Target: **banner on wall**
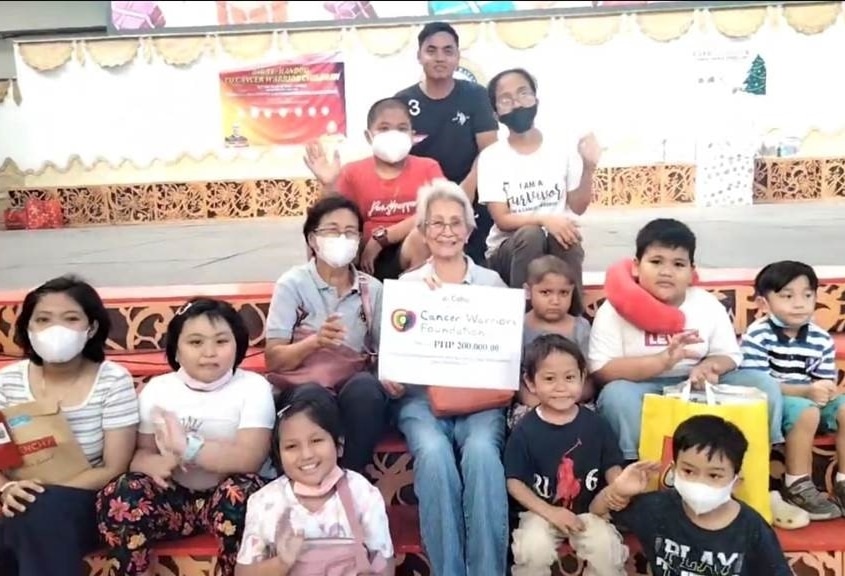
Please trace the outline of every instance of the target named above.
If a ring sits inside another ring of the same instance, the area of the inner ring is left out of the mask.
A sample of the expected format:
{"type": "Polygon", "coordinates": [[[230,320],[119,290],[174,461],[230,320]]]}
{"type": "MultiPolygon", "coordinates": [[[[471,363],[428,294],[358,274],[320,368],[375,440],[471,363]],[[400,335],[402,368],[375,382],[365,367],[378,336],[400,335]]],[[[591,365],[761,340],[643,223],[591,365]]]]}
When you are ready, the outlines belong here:
{"type": "Polygon", "coordinates": [[[325,135],[346,136],[346,109],[344,64],[337,55],[306,57],[274,64],[220,72],[220,83],[223,137],[225,147],[250,147],[300,145],[325,135]]]}
{"type": "MultiPolygon", "coordinates": [[[[530,1],[506,0],[484,1],[333,1],[311,2],[269,1],[113,1],[109,3],[109,30],[114,33],[193,31],[218,29],[276,27],[287,25],[295,27],[324,26],[333,22],[342,27],[352,20],[361,23],[408,23],[426,21],[434,18],[448,20],[475,20],[492,17],[604,14],[635,10],[666,11],[737,5],[736,1],[608,0],[530,1]]],[[[794,2],[743,0],[742,5],[788,4],[794,2]]]]}

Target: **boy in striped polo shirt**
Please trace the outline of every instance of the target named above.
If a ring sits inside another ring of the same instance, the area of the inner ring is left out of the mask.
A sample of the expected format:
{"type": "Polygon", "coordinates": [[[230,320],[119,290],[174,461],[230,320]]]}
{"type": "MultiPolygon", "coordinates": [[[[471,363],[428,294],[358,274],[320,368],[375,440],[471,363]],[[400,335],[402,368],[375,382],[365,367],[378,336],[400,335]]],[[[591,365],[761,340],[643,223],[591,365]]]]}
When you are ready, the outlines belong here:
{"type": "Polygon", "coordinates": [[[819,430],[836,433],[836,450],[841,456],[845,446],[845,407],[845,397],[836,387],[837,373],[834,342],[829,333],[812,322],[819,282],[813,268],[801,262],[781,261],[766,265],[755,278],[755,291],[760,307],[767,315],[750,325],[742,338],[743,368],[766,370],[781,383],[783,395],[783,428],[786,439],[785,451],[786,463],[783,496],[787,502],[805,510],[812,520],[827,520],[841,517],[845,502],[845,458],[840,456],[834,487],[837,504],[816,488],[811,477],[813,439],[819,430]]]}

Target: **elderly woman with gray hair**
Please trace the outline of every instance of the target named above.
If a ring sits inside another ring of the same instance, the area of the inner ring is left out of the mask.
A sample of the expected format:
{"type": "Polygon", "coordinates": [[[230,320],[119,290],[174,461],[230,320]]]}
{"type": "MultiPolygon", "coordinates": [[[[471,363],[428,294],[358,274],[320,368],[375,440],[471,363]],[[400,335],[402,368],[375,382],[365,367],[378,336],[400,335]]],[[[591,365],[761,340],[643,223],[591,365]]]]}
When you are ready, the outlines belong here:
{"type": "MultiPolygon", "coordinates": [[[[501,457],[505,433],[504,409],[491,409],[458,416],[438,417],[433,411],[425,387],[409,386],[394,391],[394,396],[401,396],[398,402],[398,424],[415,459],[415,490],[419,503],[422,538],[433,574],[455,576],[505,574],[509,533],[506,485],[501,457]]],[[[497,273],[477,265],[463,251],[474,226],[474,213],[470,202],[460,186],[446,180],[436,180],[420,189],[416,209],[417,226],[432,256],[423,266],[401,276],[399,281],[424,281],[434,288],[445,283],[507,287],[497,273]]]]}

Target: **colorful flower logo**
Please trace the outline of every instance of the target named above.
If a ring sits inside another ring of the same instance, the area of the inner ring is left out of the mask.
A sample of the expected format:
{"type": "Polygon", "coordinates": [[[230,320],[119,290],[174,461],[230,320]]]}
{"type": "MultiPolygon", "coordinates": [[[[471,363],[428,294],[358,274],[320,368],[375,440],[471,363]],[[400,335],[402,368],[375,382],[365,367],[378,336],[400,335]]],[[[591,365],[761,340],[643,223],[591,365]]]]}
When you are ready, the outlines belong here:
{"type": "Polygon", "coordinates": [[[391,316],[391,323],[394,329],[399,332],[406,332],[412,329],[416,322],[416,314],[410,310],[398,309],[393,312],[391,316]]]}

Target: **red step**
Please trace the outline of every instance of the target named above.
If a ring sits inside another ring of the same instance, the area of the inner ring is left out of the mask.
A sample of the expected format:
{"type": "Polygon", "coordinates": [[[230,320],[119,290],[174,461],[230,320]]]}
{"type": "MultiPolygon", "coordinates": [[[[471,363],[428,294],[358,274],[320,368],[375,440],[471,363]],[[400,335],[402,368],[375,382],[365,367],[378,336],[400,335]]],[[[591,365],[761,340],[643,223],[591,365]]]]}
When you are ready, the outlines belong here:
{"type": "MultiPolygon", "coordinates": [[[[422,550],[417,507],[411,506],[394,505],[388,507],[388,515],[393,543],[396,554],[421,554],[422,550]]],[[[193,556],[202,557],[215,556],[217,552],[217,546],[213,537],[207,534],[203,534],[172,541],[155,544],[154,551],[160,556],[193,556]]],[[[104,551],[100,550],[90,555],[95,556],[103,555],[104,551]]]]}
{"type": "MultiPolygon", "coordinates": [[[[814,551],[835,552],[845,551],[845,519],[823,522],[814,522],[805,528],[797,530],[775,530],[784,552],[789,553],[814,551]]],[[[395,505],[388,507],[388,516],[395,550],[397,554],[423,554],[422,548],[417,506],[395,505]]],[[[160,543],[155,546],[156,553],[161,556],[191,556],[204,557],[216,555],[216,543],[211,535],[199,535],[175,541],[160,543]]],[[[625,542],[633,555],[642,551],[639,543],[632,535],[625,535],[625,542]]],[[[563,544],[559,552],[561,556],[571,554],[571,549],[567,544],[563,544]]],[[[102,551],[92,555],[101,555],[102,551]]]]}

